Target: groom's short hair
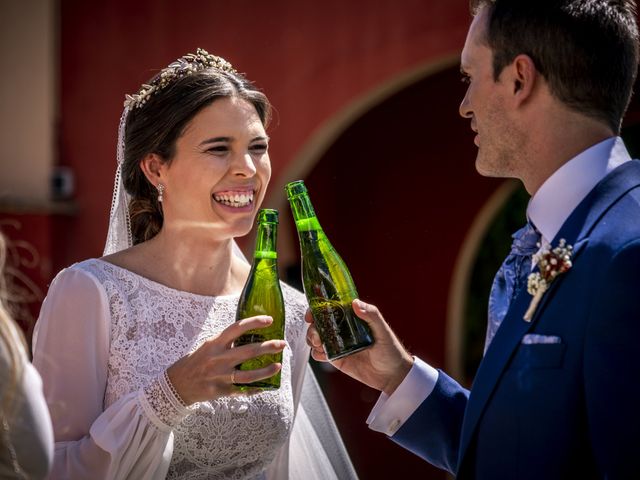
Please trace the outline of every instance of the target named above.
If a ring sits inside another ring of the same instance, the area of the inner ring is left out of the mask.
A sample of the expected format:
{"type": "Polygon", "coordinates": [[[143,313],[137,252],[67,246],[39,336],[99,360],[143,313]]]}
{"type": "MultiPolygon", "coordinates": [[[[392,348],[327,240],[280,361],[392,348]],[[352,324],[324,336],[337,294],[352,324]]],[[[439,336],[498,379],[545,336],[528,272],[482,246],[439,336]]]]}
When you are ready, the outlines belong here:
{"type": "Polygon", "coordinates": [[[486,32],[486,42],[493,52],[493,73],[496,81],[505,66],[509,65],[518,54],[525,54],[532,58],[538,71],[544,76],[553,95],[574,110],[604,122],[617,133],[630,100],[638,66],[638,30],[636,20],[636,6],[634,0],[470,0],[470,8],[473,16],[482,8],[488,8],[488,22],[486,32]]]}

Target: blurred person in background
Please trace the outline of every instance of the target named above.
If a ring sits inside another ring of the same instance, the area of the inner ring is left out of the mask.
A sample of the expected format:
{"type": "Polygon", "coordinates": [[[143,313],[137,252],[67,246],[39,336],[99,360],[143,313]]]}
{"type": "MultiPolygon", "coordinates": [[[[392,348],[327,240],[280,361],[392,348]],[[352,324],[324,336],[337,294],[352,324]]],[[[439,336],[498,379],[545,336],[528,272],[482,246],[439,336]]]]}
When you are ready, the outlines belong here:
{"type": "Polygon", "coordinates": [[[5,236],[0,232],[0,460],[0,479],[44,479],[52,466],[53,458],[53,434],[50,416],[43,394],[41,378],[36,370],[30,363],[24,338],[17,324],[13,321],[9,312],[5,274],[7,248],[5,236]]]}

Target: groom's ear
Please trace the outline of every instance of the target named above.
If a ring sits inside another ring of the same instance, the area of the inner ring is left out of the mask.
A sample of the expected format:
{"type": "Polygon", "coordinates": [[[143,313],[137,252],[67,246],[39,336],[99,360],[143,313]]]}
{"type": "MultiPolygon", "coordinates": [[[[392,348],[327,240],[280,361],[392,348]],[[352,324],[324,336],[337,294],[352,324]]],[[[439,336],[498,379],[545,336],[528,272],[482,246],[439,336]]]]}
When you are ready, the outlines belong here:
{"type": "Polygon", "coordinates": [[[539,83],[541,77],[536,68],[535,63],[531,57],[524,54],[520,54],[513,60],[512,64],[508,66],[506,74],[506,81],[510,81],[513,86],[512,94],[517,106],[520,105],[530,103],[533,94],[537,83],[539,83]]]}
{"type": "Polygon", "coordinates": [[[153,153],[149,153],[141,160],[139,165],[142,171],[150,183],[155,186],[164,181],[164,171],[165,161],[157,154],[153,153]]]}

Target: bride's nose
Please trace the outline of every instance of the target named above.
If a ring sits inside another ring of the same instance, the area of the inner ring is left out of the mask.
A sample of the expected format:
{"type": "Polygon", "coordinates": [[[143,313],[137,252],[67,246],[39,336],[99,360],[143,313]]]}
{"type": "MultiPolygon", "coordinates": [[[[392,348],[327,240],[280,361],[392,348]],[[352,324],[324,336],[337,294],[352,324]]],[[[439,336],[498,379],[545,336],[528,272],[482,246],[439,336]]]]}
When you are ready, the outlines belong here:
{"type": "Polygon", "coordinates": [[[230,167],[232,174],[239,176],[250,177],[256,174],[256,166],[254,160],[249,152],[244,153],[236,155],[232,160],[230,167]]]}

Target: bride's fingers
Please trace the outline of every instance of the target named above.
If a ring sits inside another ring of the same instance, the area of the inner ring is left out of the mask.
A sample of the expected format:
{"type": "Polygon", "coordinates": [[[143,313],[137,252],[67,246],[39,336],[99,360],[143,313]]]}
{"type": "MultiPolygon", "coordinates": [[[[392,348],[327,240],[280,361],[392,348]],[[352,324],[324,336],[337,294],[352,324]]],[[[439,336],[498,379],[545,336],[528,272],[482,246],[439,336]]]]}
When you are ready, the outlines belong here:
{"type": "Polygon", "coordinates": [[[234,364],[238,364],[250,359],[258,357],[262,355],[280,353],[286,346],[286,341],[282,340],[271,340],[259,343],[252,343],[232,348],[229,352],[229,357],[234,364]]]}
{"type": "Polygon", "coordinates": [[[233,373],[233,382],[237,384],[248,384],[253,382],[271,377],[280,371],[281,367],[281,363],[274,363],[262,368],[251,370],[235,370],[233,373]]]}
{"type": "Polygon", "coordinates": [[[235,322],[221,332],[219,336],[211,340],[222,342],[225,344],[229,345],[240,336],[250,330],[255,329],[265,328],[273,322],[272,317],[268,316],[254,316],[256,317],[251,317],[235,322]]]}

